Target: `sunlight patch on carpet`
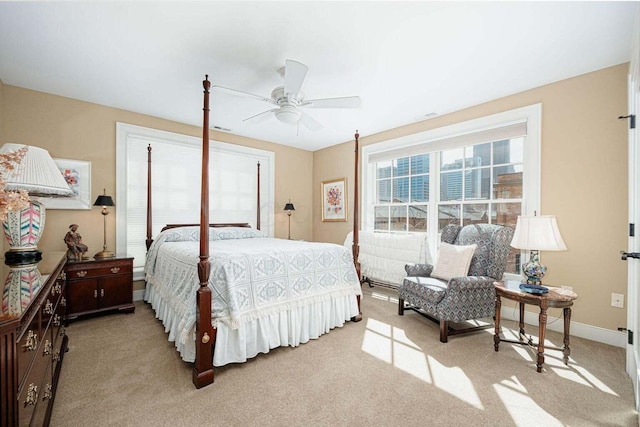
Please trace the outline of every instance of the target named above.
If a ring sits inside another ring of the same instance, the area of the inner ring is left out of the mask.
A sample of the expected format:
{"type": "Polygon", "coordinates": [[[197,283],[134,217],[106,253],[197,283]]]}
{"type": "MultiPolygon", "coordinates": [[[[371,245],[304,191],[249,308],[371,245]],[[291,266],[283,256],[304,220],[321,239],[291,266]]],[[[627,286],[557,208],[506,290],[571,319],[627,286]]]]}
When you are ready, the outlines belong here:
{"type": "Polygon", "coordinates": [[[408,338],[403,330],[382,322],[369,318],[366,327],[361,349],[365,352],[419,379],[428,383],[432,383],[429,367],[422,349],[414,343],[408,338]]]}
{"type": "Polygon", "coordinates": [[[396,304],[398,304],[398,298],[387,294],[376,292],[375,291],[371,293],[371,297],[375,299],[376,299],[389,302],[396,304]]]}
{"type": "Polygon", "coordinates": [[[432,357],[428,355],[428,363],[433,376],[433,381],[436,386],[442,390],[463,401],[479,409],[484,409],[479,397],[471,381],[461,368],[457,367],[448,367],[442,364],[432,357]]]}
{"type": "Polygon", "coordinates": [[[567,368],[562,365],[565,369],[559,368],[551,368],[558,375],[564,378],[589,387],[595,387],[603,392],[615,396],[619,395],[606,385],[587,370],[580,366],[572,365],[572,370],[567,368]]]}
{"type": "Polygon", "coordinates": [[[517,344],[512,344],[512,346],[513,350],[521,356],[521,357],[529,362],[533,362],[534,361],[528,349],[527,348],[517,344]]]}
{"type": "Polygon", "coordinates": [[[519,383],[515,377],[511,377],[513,381],[503,381],[499,384],[494,384],[494,389],[502,401],[507,411],[517,426],[544,426],[548,427],[563,426],[561,422],[543,409],[529,396],[526,388],[519,383]]]}

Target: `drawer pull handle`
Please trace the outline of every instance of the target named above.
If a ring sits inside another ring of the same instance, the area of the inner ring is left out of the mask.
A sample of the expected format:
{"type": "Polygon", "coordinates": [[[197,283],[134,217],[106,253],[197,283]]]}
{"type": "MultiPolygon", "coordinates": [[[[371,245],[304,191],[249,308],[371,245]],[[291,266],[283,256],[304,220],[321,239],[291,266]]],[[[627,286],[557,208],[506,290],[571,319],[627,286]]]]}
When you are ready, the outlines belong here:
{"type": "Polygon", "coordinates": [[[120,270],[120,268],[118,267],[113,267],[112,269],[111,267],[111,272],[115,274],[119,272],[120,270]]]}
{"type": "Polygon", "coordinates": [[[53,397],[52,386],[51,384],[47,384],[45,387],[45,389],[43,397],[43,401],[45,401],[52,398],[53,397]]]}
{"type": "Polygon", "coordinates": [[[64,297],[62,297],[60,301],[60,305],[62,306],[66,306],[66,298],[64,297]]]}
{"type": "Polygon", "coordinates": [[[56,362],[60,360],[60,351],[58,350],[56,350],[53,355],[52,358],[54,362],[56,362]]]}
{"type": "Polygon", "coordinates": [[[24,405],[25,407],[36,404],[38,399],[38,388],[35,384],[31,383],[30,383],[28,387],[27,394],[25,398],[24,405]]]}
{"type": "Polygon", "coordinates": [[[87,271],[85,270],[81,270],[76,273],[77,277],[85,277],[87,275],[87,271]]]}
{"type": "Polygon", "coordinates": [[[61,294],[62,292],[62,287],[60,283],[56,283],[53,289],[52,295],[61,294]]]}
{"type": "Polygon", "coordinates": [[[44,345],[43,356],[46,356],[51,354],[52,348],[52,343],[47,340],[46,340],[44,345]]]}
{"type": "Polygon", "coordinates": [[[97,298],[97,292],[98,292],[96,288],[94,291],[94,298],[97,298]]]}
{"type": "Polygon", "coordinates": [[[55,314],[53,320],[54,327],[55,326],[60,326],[61,324],[60,316],[59,314],[55,314]]]}
{"type": "Polygon", "coordinates": [[[103,297],[104,297],[104,289],[101,289],[100,296],[103,297]]]}
{"type": "Polygon", "coordinates": [[[50,302],[52,301],[47,301],[43,310],[44,313],[48,315],[54,314],[53,313],[53,304],[50,302]]]}
{"type": "Polygon", "coordinates": [[[201,338],[202,343],[206,344],[207,343],[210,341],[210,337],[206,331],[201,338]]]}
{"type": "Polygon", "coordinates": [[[38,342],[37,339],[37,334],[36,334],[31,330],[29,330],[28,333],[27,337],[26,342],[22,347],[26,349],[26,351],[35,351],[38,342]]]}
{"type": "Polygon", "coordinates": [[[63,326],[60,331],[59,337],[60,336],[64,336],[66,332],[66,330],[64,326],[63,326]]]}

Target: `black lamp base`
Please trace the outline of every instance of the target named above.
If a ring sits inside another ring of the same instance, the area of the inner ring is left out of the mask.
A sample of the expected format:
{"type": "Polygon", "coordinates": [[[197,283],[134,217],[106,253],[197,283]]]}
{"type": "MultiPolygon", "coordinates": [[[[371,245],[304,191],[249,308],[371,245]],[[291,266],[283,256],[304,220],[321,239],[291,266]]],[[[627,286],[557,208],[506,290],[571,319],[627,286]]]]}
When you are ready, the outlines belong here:
{"type": "Polygon", "coordinates": [[[18,251],[9,251],[5,252],[4,256],[6,265],[16,266],[21,265],[31,264],[39,262],[42,258],[42,251],[35,249],[34,250],[18,251]]]}

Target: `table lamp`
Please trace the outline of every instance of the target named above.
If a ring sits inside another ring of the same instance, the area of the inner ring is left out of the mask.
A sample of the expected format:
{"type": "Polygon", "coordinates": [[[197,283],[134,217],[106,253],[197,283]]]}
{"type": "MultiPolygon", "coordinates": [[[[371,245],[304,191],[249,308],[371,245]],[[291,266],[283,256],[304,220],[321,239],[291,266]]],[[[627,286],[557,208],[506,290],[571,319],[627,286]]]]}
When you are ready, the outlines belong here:
{"type": "Polygon", "coordinates": [[[9,244],[9,250],[5,254],[5,262],[14,265],[34,262],[41,258],[41,252],[36,248],[44,230],[45,220],[45,206],[37,200],[38,196],[53,197],[67,197],[75,195],[73,191],[66,182],[59,168],[46,150],[38,147],[6,143],[0,149],[0,154],[4,154],[27,148],[25,155],[12,171],[1,167],[0,174],[5,182],[4,191],[12,191],[25,190],[29,195],[30,201],[28,206],[20,210],[7,212],[7,217],[3,225],[5,236],[9,244]]]}
{"type": "Polygon", "coordinates": [[[539,259],[539,251],[543,250],[556,251],[567,250],[558,228],[555,215],[543,215],[537,216],[533,216],[518,216],[515,231],[511,242],[511,246],[517,249],[530,250],[530,260],[522,265],[522,272],[528,284],[542,285],[542,279],[548,268],[542,264],[539,259]]]}
{"type": "Polygon", "coordinates": [[[116,255],[112,252],[107,250],[106,235],[106,218],[109,213],[106,207],[111,207],[115,206],[115,204],[110,196],[106,195],[106,190],[105,188],[102,195],[98,196],[93,206],[102,206],[102,213],[104,220],[104,237],[103,250],[94,255],[95,260],[96,259],[112,258],[116,255]]]}
{"type": "Polygon", "coordinates": [[[290,228],[290,224],[292,212],[292,211],[296,210],[295,209],[289,198],[289,202],[285,204],[284,211],[287,211],[288,219],[288,239],[291,239],[290,228]]]}

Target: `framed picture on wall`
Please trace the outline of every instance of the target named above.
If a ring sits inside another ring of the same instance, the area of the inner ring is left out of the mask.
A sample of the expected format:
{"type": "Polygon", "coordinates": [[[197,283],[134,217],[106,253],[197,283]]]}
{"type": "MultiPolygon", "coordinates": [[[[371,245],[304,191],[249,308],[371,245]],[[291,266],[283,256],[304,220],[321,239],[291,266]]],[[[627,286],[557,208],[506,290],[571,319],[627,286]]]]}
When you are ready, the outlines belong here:
{"type": "Polygon", "coordinates": [[[91,209],[91,162],[75,160],[54,158],[54,160],[66,181],[74,192],[74,196],[66,198],[40,198],[39,200],[44,204],[46,209],[74,209],[78,210],[85,209],[91,209]]]}
{"type": "Polygon", "coordinates": [[[322,222],[347,222],[347,193],[346,178],[342,178],[336,180],[326,181],[322,182],[321,186],[322,202],[322,222]]]}

